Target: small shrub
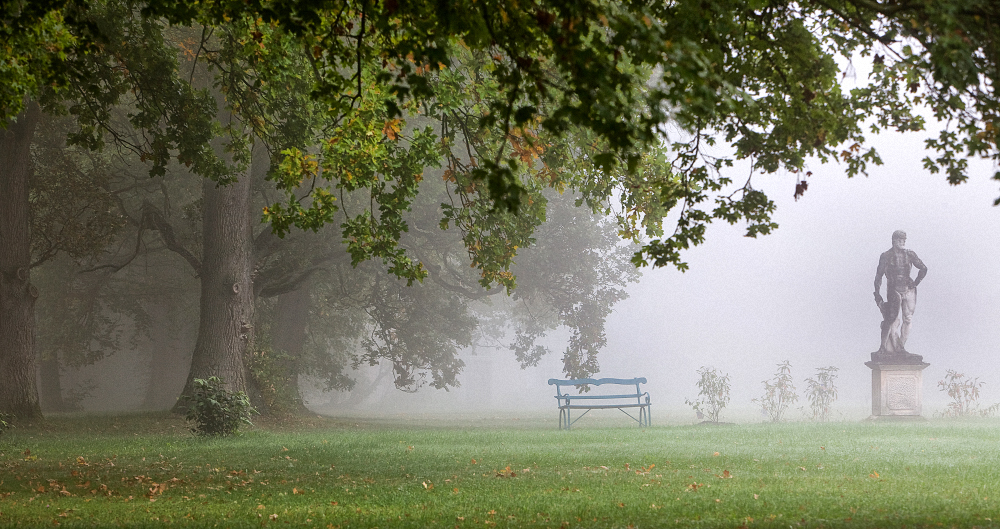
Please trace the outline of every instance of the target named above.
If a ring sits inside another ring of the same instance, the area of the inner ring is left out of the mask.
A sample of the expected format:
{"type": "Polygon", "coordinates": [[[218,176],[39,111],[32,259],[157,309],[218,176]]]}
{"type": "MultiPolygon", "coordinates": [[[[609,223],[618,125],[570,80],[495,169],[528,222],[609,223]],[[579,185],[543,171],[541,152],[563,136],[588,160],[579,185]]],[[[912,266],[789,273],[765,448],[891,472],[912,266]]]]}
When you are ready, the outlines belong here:
{"type": "Polygon", "coordinates": [[[195,434],[221,436],[230,435],[236,432],[242,424],[251,425],[250,416],[257,411],[252,407],[246,394],[242,391],[233,393],[227,390],[219,377],[212,376],[207,379],[195,379],[193,395],[185,398],[190,402],[186,418],[194,423],[191,429],[195,434]]]}
{"type": "Polygon", "coordinates": [[[945,391],[952,400],[945,411],[940,414],[944,417],[958,417],[977,416],[988,417],[994,415],[1000,408],[1000,402],[982,409],[979,404],[980,388],[986,383],[978,381],[978,377],[974,378],[967,378],[964,374],[948,369],[945,378],[937,383],[940,390],[945,391]]]}
{"type": "Polygon", "coordinates": [[[807,388],[806,393],[812,414],[812,419],[820,421],[827,421],[830,417],[832,404],[837,398],[838,394],[834,381],[837,377],[836,372],[839,369],[833,366],[817,368],[816,377],[806,379],[807,388]]]}
{"type": "Polygon", "coordinates": [[[699,398],[694,401],[685,399],[685,403],[691,406],[698,415],[699,419],[706,417],[708,421],[717,423],[721,412],[727,405],[730,399],[730,379],[728,374],[724,375],[719,374],[716,369],[703,366],[696,372],[701,376],[697,384],[699,388],[699,398]]]}
{"type": "Polygon", "coordinates": [[[752,400],[762,405],[762,413],[773,422],[781,421],[783,414],[791,404],[798,400],[791,374],[790,362],[786,360],[782,364],[777,364],[778,370],[770,381],[764,380],[765,392],[761,398],[752,400]]]}
{"type": "Polygon", "coordinates": [[[10,414],[0,413],[0,434],[2,434],[7,430],[12,429],[13,418],[10,414]]]}

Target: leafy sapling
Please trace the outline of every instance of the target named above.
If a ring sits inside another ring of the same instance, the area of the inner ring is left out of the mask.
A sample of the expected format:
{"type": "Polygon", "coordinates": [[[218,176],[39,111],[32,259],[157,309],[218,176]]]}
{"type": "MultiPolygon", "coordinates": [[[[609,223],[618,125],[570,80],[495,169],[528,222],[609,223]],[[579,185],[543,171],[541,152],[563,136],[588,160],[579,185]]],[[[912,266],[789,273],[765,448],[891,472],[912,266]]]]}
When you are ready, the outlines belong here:
{"type": "Polygon", "coordinates": [[[980,396],[980,388],[986,383],[978,381],[978,377],[974,378],[967,378],[964,374],[948,369],[944,379],[938,382],[939,389],[945,392],[953,399],[948,404],[947,409],[940,415],[944,417],[958,417],[977,416],[988,417],[994,415],[1000,408],[1000,402],[982,409],[979,402],[980,396]]]}
{"type": "Polygon", "coordinates": [[[807,386],[806,393],[812,415],[812,420],[825,421],[829,420],[833,402],[836,401],[838,394],[834,382],[837,377],[838,368],[831,366],[825,367],[817,368],[815,378],[807,378],[806,381],[807,386]]]}
{"type": "Polygon", "coordinates": [[[10,415],[4,413],[0,413],[0,434],[2,434],[7,430],[12,428],[13,417],[10,415]]]}
{"type": "Polygon", "coordinates": [[[685,399],[685,403],[692,406],[699,419],[706,417],[709,422],[718,423],[721,411],[726,407],[730,399],[730,378],[728,374],[722,375],[714,368],[702,366],[697,372],[700,376],[697,386],[699,387],[699,398],[693,401],[685,399]]]}
{"type": "Polygon", "coordinates": [[[781,422],[784,413],[790,405],[799,399],[792,379],[790,362],[786,361],[777,365],[778,369],[773,379],[763,381],[765,392],[763,396],[752,401],[761,405],[763,414],[773,422],[781,422]]]}
{"type": "Polygon", "coordinates": [[[226,389],[222,380],[218,377],[213,376],[206,379],[195,379],[193,393],[191,397],[185,397],[189,402],[186,418],[192,422],[191,430],[198,435],[225,436],[236,433],[241,425],[251,425],[250,416],[257,411],[252,407],[246,394],[241,391],[233,393],[226,389]]]}

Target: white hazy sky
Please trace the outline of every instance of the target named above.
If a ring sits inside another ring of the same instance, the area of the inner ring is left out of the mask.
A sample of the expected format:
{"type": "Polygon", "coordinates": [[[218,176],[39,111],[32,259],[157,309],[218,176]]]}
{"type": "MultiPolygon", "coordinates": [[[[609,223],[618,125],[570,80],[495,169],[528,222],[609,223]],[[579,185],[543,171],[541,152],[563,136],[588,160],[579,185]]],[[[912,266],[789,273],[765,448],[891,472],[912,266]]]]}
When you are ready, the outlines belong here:
{"type": "MultiPolygon", "coordinates": [[[[654,420],[690,422],[696,418],[683,401],[697,397],[697,368],[712,365],[732,378],[729,420],[761,420],[750,400],[763,394],[762,381],[771,378],[778,363],[789,359],[800,394],[817,367],[838,366],[839,410],[843,419],[861,419],[870,412],[871,372],[864,364],[878,347],[880,315],[871,292],[879,254],[890,247],[892,231],[903,228],[908,234],[907,247],[917,252],[930,271],[920,287],[908,349],[932,364],[924,371],[924,417],[944,409],[948,399],[935,385],[950,368],[985,381],[982,399],[986,405],[1000,400],[1000,336],[995,327],[1000,318],[1000,250],[994,241],[1000,230],[1000,210],[991,204],[1000,193],[1000,182],[992,182],[993,165],[982,162],[973,163],[969,183],[956,187],[922,169],[923,135],[887,134],[875,139],[886,165],[870,168],[870,176],[847,179],[842,166],[812,164],[808,192],[797,202],[793,197],[796,174],[757,175],[754,186],[766,190],[778,206],[774,219],[781,227],[773,234],[755,239],[745,238],[743,225],[712,224],[705,244],[684,254],[691,269],[684,274],[673,269],[645,269],[640,283],[630,286],[630,298],[619,304],[607,323],[608,346],[602,354],[600,377],[646,377],[655,407],[654,420]]],[[[428,390],[413,396],[387,390],[378,408],[402,414],[467,409],[482,405],[513,410],[554,410],[553,389],[545,384],[548,378],[561,378],[560,350],[566,337],[555,335],[549,342],[554,352],[537,367],[520,372],[509,351],[468,357],[461,387],[447,392],[428,390]]],[[[789,417],[801,417],[801,411],[792,410],[789,417]]]]}
{"type": "Polygon", "coordinates": [[[907,247],[915,251],[930,269],[920,288],[908,350],[924,356],[931,365],[924,373],[925,407],[943,408],[947,398],[935,386],[949,368],[984,380],[983,401],[1000,401],[1000,335],[995,328],[1000,316],[1000,251],[994,241],[1000,229],[1000,210],[991,205],[1000,192],[1000,183],[991,180],[993,164],[974,163],[969,184],[949,186],[942,175],[932,175],[922,168],[923,137],[892,134],[877,138],[885,166],[871,168],[869,177],[848,179],[839,165],[813,165],[807,193],[797,202],[792,199],[796,175],[760,176],[754,183],[767,191],[778,204],[775,219],[781,226],[774,234],[756,239],[744,238],[740,226],[721,225],[710,227],[706,244],[686,254],[691,268],[686,274],[667,269],[649,270],[609,322],[609,348],[604,370],[638,375],[648,373],[661,398],[675,401],[696,395],[694,370],[703,365],[713,366],[732,375],[734,405],[762,394],[761,381],[771,376],[777,363],[790,359],[799,389],[818,366],[838,366],[842,401],[870,402],[870,370],[863,364],[878,347],[880,316],[872,297],[874,274],[879,254],[891,246],[891,232],[900,228],[908,233],[907,247]]]}

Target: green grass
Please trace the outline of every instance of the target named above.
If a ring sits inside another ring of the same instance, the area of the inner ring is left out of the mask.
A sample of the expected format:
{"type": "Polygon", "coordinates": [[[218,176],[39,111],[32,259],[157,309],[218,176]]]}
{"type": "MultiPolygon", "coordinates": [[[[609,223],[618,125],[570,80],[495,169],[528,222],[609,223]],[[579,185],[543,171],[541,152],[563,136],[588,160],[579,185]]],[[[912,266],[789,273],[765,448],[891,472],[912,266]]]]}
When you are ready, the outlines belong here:
{"type": "Polygon", "coordinates": [[[346,527],[868,527],[994,527],[1000,523],[1000,422],[994,420],[881,424],[859,423],[651,427],[647,428],[585,426],[570,432],[556,431],[552,424],[501,421],[499,425],[463,428],[455,422],[436,425],[316,419],[264,425],[232,439],[202,439],[189,435],[179,420],[168,416],[144,415],[113,417],[61,417],[0,435],[0,526],[77,527],[107,526],[346,527]]]}

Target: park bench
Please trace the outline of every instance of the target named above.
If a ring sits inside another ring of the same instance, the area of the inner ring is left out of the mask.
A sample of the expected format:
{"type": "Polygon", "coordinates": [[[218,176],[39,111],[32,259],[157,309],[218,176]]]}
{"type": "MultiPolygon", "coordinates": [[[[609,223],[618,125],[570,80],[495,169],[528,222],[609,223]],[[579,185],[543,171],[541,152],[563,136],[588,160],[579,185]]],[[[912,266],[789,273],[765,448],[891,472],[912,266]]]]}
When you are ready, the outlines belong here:
{"type": "Polygon", "coordinates": [[[641,390],[639,384],[646,384],[646,379],[642,377],[630,379],[602,378],[598,379],[575,379],[569,380],[549,379],[547,384],[556,386],[558,407],[560,414],[560,429],[570,429],[572,424],[594,409],[618,409],[643,426],[650,426],[650,397],[648,393],[641,390]],[[635,393],[599,394],[572,394],[564,393],[560,390],[566,386],[579,386],[584,385],[599,386],[608,385],[635,386],[635,393]],[[586,410],[575,419],[571,420],[571,410],[586,410]],[[638,418],[629,413],[625,408],[638,408],[638,418]]]}

